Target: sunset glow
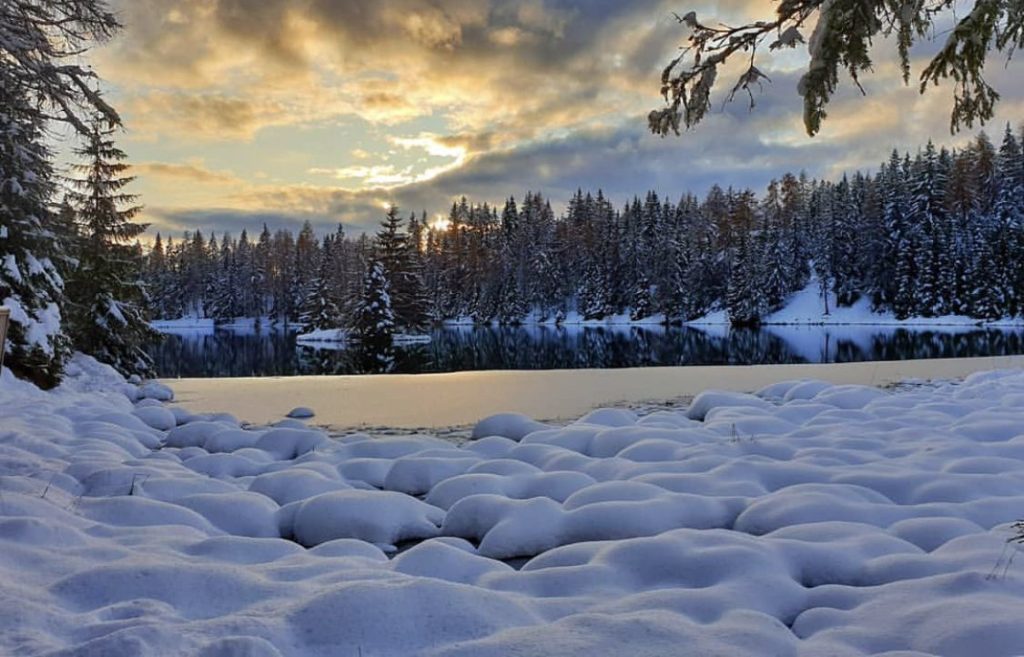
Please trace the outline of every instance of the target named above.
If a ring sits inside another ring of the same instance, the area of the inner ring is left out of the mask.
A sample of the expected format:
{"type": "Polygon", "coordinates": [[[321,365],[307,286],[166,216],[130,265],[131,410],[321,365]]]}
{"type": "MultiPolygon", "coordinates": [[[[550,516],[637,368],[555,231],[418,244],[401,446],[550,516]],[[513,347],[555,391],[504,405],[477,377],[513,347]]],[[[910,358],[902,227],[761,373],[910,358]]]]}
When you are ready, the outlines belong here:
{"type": "Polygon", "coordinates": [[[451,221],[445,216],[440,214],[435,216],[433,220],[428,224],[431,229],[438,231],[445,231],[449,229],[451,225],[451,221]]]}
{"type": "MultiPolygon", "coordinates": [[[[646,132],[645,115],[660,102],[656,87],[661,68],[686,37],[671,13],[681,8],[672,0],[602,3],[567,0],[460,1],[363,3],[262,1],[240,14],[226,0],[197,4],[184,0],[117,0],[115,6],[126,29],[94,56],[126,121],[127,138],[122,142],[140,176],[135,190],[146,198],[145,218],[156,230],[175,234],[197,227],[235,233],[268,224],[296,227],[308,218],[321,233],[343,220],[353,234],[375,229],[382,208],[381,190],[403,211],[443,211],[452,196],[495,204],[534,189],[563,204],[577,188],[601,189],[618,204],[648,187],[674,198],[687,189],[700,193],[713,183],[758,189],[786,170],[806,169],[811,176],[877,164],[878,156],[893,147],[913,150],[931,138],[944,145],[960,144],[948,134],[949,89],[940,88],[924,97],[899,82],[900,71],[882,56],[877,71],[863,78],[869,105],[845,78],[829,114],[835,117],[814,140],[804,135],[796,83],[807,53],[765,54],[761,64],[772,81],[751,113],[743,101],[715,107],[707,125],[678,139],[661,139],[646,132]]],[[[1010,70],[993,66],[990,80],[1003,96],[996,125],[1023,115],[1024,93],[1010,70]]],[[[696,13],[740,20],[771,9],[773,2],[753,0],[723,6],[701,0],[696,13]]]]}

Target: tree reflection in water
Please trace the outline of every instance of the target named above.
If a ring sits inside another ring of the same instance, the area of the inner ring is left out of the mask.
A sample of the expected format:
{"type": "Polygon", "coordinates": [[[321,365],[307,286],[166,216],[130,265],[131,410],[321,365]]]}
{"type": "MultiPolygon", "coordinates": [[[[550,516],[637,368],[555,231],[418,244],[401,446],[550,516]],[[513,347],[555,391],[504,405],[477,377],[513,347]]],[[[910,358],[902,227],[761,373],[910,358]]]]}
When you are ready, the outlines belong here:
{"type": "Polygon", "coordinates": [[[496,369],[613,368],[682,365],[767,364],[864,361],[1014,355],[1024,353],[1024,331],[972,328],[918,330],[890,327],[767,326],[760,329],[629,327],[448,327],[434,330],[432,343],[398,347],[385,354],[368,353],[358,348],[317,348],[297,344],[293,332],[238,333],[220,330],[210,334],[173,334],[148,349],[162,377],[288,376],[306,374],[414,373],[496,369]]]}

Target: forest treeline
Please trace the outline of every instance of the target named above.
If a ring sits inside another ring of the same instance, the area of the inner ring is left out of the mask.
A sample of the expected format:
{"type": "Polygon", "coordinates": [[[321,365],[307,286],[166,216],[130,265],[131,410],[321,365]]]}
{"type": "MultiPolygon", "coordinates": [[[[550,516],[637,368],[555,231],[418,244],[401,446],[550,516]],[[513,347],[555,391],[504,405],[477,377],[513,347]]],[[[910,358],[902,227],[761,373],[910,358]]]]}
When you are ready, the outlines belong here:
{"type": "Polygon", "coordinates": [[[431,322],[456,319],[513,324],[529,321],[558,321],[574,312],[594,320],[627,313],[635,320],[662,315],[669,322],[690,320],[723,308],[734,325],[753,325],[785,305],[788,296],[814,281],[844,306],[867,297],[873,308],[902,318],[960,314],[984,320],[1024,315],[1024,156],[1021,136],[1008,127],[997,147],[983,132],[964,148],[947,151],[930,143],[913,156],[894,153],[874,174],[859,172],[832,182],[789,173],[772,182],[759,197],[753,190],[712,187],[703,198],[687,193],[675,202],[652,191],[617,208],[601,193],[577,191],[559,217],[541,194],[531,193],[498,207],[461,200],[452,205],[443,224],[428,222],[426,212],[404,218],[391,207],[377,235],[349,236],[342,227],[319,239],[308,222],[296,236],[286,229],[237,236],[187,233],[180,240],[158,238],[145,258],[144,270],[156,316],[224,318],[262,316],[324,328],[353,325],[371,295],[391,305],[397,330],[419,329],[431,322]],[[379,263],[387,285],[367,286],[367,277],[379,263]]]}

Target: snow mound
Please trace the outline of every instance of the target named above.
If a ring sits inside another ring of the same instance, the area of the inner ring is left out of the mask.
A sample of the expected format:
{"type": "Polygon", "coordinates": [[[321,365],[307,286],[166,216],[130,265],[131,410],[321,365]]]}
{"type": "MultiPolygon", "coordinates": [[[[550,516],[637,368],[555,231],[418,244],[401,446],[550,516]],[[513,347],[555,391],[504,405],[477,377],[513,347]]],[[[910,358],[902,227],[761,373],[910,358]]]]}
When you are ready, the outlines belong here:
{"type": "Polygon", "coordinates": [[[298,542],[306,546],[313,546],[338,538],[357,538],[392,550],[399,542],[436,536],[444,515],[441,510],[407,495],[385,491],[346,490],[321,494],[302,502],[295,512],[292,532],[298,542]]]}
{"type": "Polygon", "coordinates": [[[699,394],[692,401],[686,412],[688,418],[696,420],[703,420],[712,409],[719,408],[766,408],[769,404],[764,400],[756,396],[742,393],[709,390],[699,394]]]}
{"type": "Polygon", "coordinates": [[[474,440],[494,436],[502,437],[517,441],[533,432],[550,428],[549,426],[534,420],[524,415],[516,413],[501,413],[483,419],[474,426],[471,436],[474,440]]]}
{"type": "Polygon", "coordinates": [[[543,424],[513,413],[481,421],[474,440],[460,446],[429,436],[330,436],[294,420],[252,430],[227,414],[189,415],[89,358],[76,357],[65,385],[45,393],[0,371],[0,654],[33,657],[60,655],[250,657],[326,657],[337,654],[452,656],[717,654],[735,656],[1019,657],[1024,641],[1024,584],[1010,539],[1024,502],[1024,371],[982,373],[956,384],[892,391],[806,380],[777,383],[750,395],[707,391],[685,413],[600,409],[562,427],[543,424]]]}

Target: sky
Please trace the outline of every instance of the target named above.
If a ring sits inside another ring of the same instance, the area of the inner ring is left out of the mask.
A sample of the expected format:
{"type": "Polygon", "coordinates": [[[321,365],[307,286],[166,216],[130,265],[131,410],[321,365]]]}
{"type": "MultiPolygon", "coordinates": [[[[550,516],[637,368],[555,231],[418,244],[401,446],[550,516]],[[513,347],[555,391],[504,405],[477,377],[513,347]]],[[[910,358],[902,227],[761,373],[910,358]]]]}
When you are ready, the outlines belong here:
{"type": "MultiPolygon", "coordinates": [[[[686,191],[702,193],[713,184],[759,189],[789,170],[830,177],[859,168],[872,170],[894,148],[913,151],[931,139],[942,145],[961,145],[971,134],[949,135],[950,85],[921,94],[901,84],[892,43],[876,44],[876,71],[864,79],[865,98],[845,79],[821,133],[812,139],[804,132],[796,87],[807,53],[800,50],[762,59],[759,66],[771,79],[752,112],[744,99],[726,105],[720,89],[710,118],[681,137],[660,138],[647,132],[646,113],[661,106],[659,72],[687,38],[673,14],[696,9],[699,18],[731,21],[770,16],[774,3],[763,0],[267,0],[111,0],[125,27],[119,36],[93,53],[94,63],[126,125],[119,144],[129,154],[150,231],[178,236],[185,230],[228,232],[299,226],[308,219],[322,233],[343,222],[350,234],[375,230],[387,203],[437,218],[459,197],[496,203],[531,190],[543,192],[559,208],[577,188],[603,191],[618,204],[651,188],[674,199],[686,191]]],[[[1006,122],[1024,118],[1024,63],[990,62],[987,73],[1004,97],[989,132],[998,135],[1006,122]]],[[[925,44],[915,51],[917,72],[935,44],[925,44]]]]}

